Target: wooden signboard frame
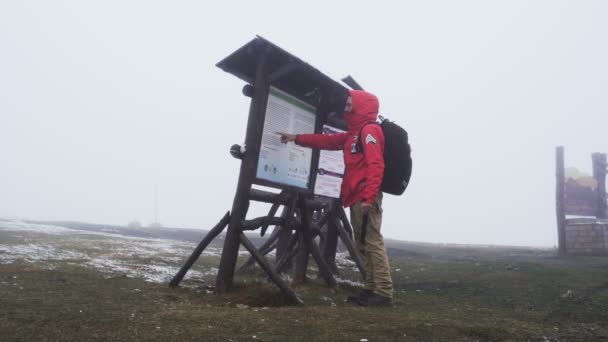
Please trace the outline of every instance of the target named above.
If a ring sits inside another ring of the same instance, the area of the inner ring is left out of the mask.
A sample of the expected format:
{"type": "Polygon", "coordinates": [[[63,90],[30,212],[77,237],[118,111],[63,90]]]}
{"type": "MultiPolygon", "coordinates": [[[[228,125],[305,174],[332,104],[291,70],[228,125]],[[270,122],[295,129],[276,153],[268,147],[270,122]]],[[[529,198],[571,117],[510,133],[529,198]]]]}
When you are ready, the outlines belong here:
{"type": "Polygon", "coordinates": [[[251,98],[245,138],[246,150],[242,154],[239,147],[230,150],[232,155],[242,160],[237,188],[231,209],[204,238],[171,281],[169,286],[176,287],[212,240],[218,236],[227,227],[214,291],[220,294],[232,289],[239,249],[242,245],[251,255],[242,267],[248,267],[257,263],[286,296],[299,305],[303,302],[281,275],[295,262],[294,283],[301,283],[307,280],[306,273],[310,255],[315,261],[321,275],[329,287],[337,286],[334,275],[337,271],[335,264],[336,246],[340,237],[364,278],[365,274],[362,258],[354,244],[352,228],[339,201],[313,197],[312,193],[318,165],[319,151],[314,151],[310,173],[309,187],[305,189],[259,179],[256,175],[267,103],[271,84],[282,90],[299,98],[310,97],[307,101],[317,104],[317,119],[315,123],[315,132],[320,132],[320,128],[327,123],[340,127],[346,126],[334,113],[342,113],[347,92],[346,88],[299,59],[259,36],[218,63],[218,67],[249,83],[243,89],[243,93],[251,98]],[[271,207],[267,215],[249,220],[246,218],[250,201],[270,203],[271,207]],[[246,236],[245,231],[259,230],[263,237],[269,226],[276,226],[270,236],[262,246],[256,248],[246,236]],[[254,184],[271,186],[281,189],[279,194],[252,188],[254,184]],[[274,249],[277,250],[274,266],[264,256],[274,249]],[[317,236],[321,237],[322,248],[314,241],[317,236]],[[280,215],[275,216],[282,205],[283,209],[280,215]]]}

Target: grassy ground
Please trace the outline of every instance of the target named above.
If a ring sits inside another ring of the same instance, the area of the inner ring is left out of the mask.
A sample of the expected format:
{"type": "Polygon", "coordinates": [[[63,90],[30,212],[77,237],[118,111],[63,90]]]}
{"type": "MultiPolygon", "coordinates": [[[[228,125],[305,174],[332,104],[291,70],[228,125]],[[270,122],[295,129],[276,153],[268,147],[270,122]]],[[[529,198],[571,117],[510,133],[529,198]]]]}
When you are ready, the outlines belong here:
{"type": "MultiPolygon", "coordinates": [[[[79,264],[77,260],[15,260],[0,265],[0,341],[77,341],[100,340],[125,341],[143,340],[164,341],[349,341],[497,341],[586,341],[608,340],[608,258],[554,258],[551,253],[528,250],[436,247],[430,246],[402,246],[391,260],[396,293],[396,306],[391,308],[360,308],[344,302],[344,297],[359,290],[344,284],[335,290],[328,289],[316,278],[296,289],[307,304],[299,307],[289,306],[276,288],[264,281],[257,271],[238,275],[235,290],[221,297],[207,292],[206,286],[213,284],[213,276],[187,280],[182,288],[170,289],[164,284],[153,283],[116,273],[112,274],[79,264]]],[[[216,258],[206,257],[198,267],[203,268],[218,264],[216,258]]],[[[341,278],[357,280],[350,270],[344,270],[341,278]]],[[[0,234],[0,242],[7,243],[9,237],[0,234]]]]}

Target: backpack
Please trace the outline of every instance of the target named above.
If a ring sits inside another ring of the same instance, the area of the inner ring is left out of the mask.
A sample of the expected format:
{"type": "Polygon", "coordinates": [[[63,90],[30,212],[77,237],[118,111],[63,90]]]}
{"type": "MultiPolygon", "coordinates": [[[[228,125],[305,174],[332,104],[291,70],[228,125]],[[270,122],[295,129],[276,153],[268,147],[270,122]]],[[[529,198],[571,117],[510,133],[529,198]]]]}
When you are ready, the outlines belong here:
{"type": "Polygon", "coordinates": [[[382,192],[395,195],[399,195],[403,194],[409,184],[412,168],[411,149],[408,140],[408,133],[401,127],[395,123],[379,115],[381,123],[369,123],[363,126],[359,133],[357,144],[358,150],[363,151],[361,143],[361,134],[364,127],[370,124],[379,124],[383,131],[385,137],[384,156],[385,169],[381,189],[382,192]]]}

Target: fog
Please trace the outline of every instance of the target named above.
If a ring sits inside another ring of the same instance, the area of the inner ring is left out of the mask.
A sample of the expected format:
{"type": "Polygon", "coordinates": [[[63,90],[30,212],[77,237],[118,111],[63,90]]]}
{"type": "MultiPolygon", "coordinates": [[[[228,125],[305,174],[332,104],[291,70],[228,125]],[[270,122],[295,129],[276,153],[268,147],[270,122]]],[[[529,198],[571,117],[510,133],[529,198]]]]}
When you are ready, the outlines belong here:
{"type": "Polygon", "coordinates": [[[539,246],[556,246],[555,189],[555,146],[566,145],[566,165],[591,172],[591,152],[608,152],[608,38],[608,2],[598,1],[408,1],[393,2],[313,1],[290,3],[278,1],[241,2],[151,1],[2,1],[0,9],[0,217],[124,224],[136,219],[146,225],[154,221],[154,188],[158,188],[158,219],[164,226],[211,228],[232,205],[240,163],[227,153],[230,145],[244,141],[249,99],[241,95],[243,82],[215,67],[217,62],[259,34],[338,80],[349,73],[380,99],[381,113],[407,128],[413,150],[414,170],[410,186],[403,197],[385,196],[383,230],[385,237],[412,241],[539,246]]]}

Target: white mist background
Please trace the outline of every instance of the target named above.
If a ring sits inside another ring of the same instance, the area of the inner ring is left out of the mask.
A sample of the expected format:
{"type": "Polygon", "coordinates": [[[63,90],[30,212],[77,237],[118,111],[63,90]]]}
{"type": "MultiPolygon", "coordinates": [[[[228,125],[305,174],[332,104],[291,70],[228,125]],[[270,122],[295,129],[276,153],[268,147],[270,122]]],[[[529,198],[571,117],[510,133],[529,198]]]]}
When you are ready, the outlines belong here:
{"type": "MultiPolygon", "coordinates": [[[[154,220],[154,186],[158,186],[159,221],[165,226],[211,228],[232,205],[240,163],[228,155],[229,146],[243,141],[250,99],[240,95],[243,82],[215,67],[215,63],[260,34],[336,79],[351,73],[365,88],[379,96],[382,113],[407,128],[413,149],[414,169],[411,185],[403,197],[385,196],[383,229],[384,237],[414,241],[549,246],[556,245],[555,192],[555,145],[566,145],[566,164],[591,173],[591,152],[608,152],[608,62],[608,3],[603,1],[440,1],[414,2],[312,1],[287,5],[279,1],[244,2],[146,1],[8,1],[0,3],[0,217],[83,221],[123,225],[136,218],[146,225],[154,220]]],[[[266,209],[256,205],[254,213],[263,213],[266,209]]]]}

